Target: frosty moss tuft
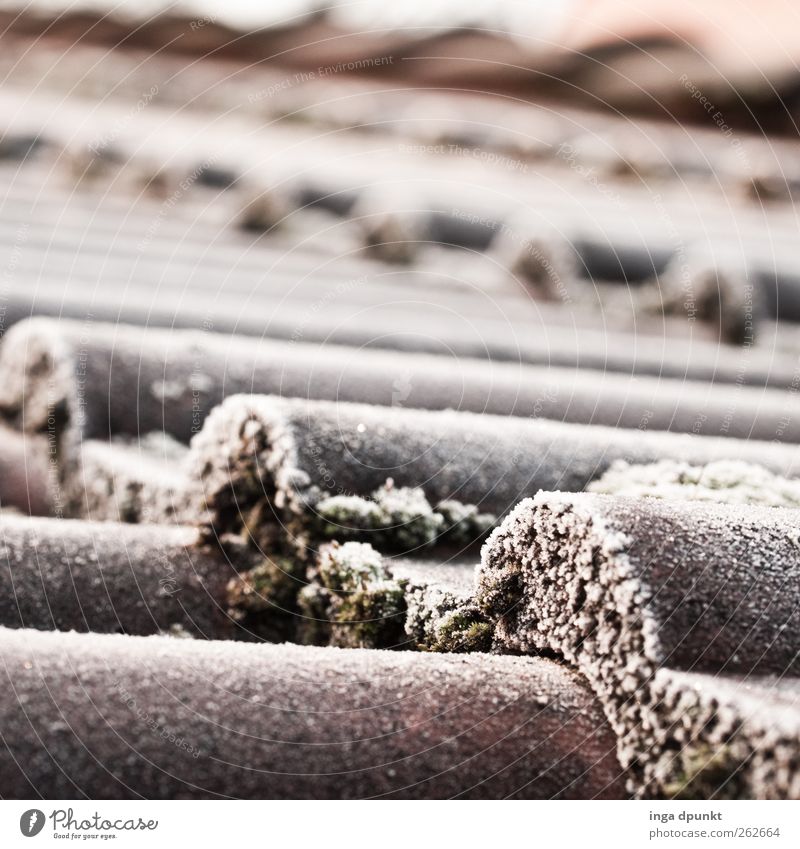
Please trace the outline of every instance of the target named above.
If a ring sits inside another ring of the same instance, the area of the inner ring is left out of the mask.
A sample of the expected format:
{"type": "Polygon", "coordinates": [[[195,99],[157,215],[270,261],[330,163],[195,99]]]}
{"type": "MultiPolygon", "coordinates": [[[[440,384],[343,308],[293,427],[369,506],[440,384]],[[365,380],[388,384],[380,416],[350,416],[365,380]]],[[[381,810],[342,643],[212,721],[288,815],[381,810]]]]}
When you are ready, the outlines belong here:
{"type": "Polygon", "coordinates": [[[368,544],[352,542],[341,545],[335,542],[321,546],[318,556],[316,567],[310,571],[310,578],[332,592],[340,594],[366,590],[373,583],[389,578],[390,574],[380,554],[368,544]]]}
{"type": "Polygon", "coordinates": [[[386,648],[399,647],[404,642],[405,598],[403,583],[393,579],[380,554],[367,544],[355,542],[340,544],[335,542],[321,546],[316,564],[308,570],[308,586],[301,591],[298,601],[303,621],[300,629],[302,641],[348,648],[386,648]]]}
{"type": "Polygon", "coordinates": [[[494,515],[479,513],[475,505],[466,505],[454,500],[443,501],[436,509],[429,502],[421,488],[395,487],[391,478],[386,483],[368,497],[345,495],[332,496],[321,500],[316,506],[319,536],[326,539],[353,540],[368,540],[384,550],[405,551],[428,546],[441,542],[463,545],[478,541],[495,523],[494,515]]]}
{"type": "Polygon", "coordinates": [[[800,480],[790,479],[773,473],[759,465],[736,460],[721,460],[702,465],[694,465],[672,460],[662,460],[655,463],[638,465],[620,461],[613,464],[605,474],[587,487],[588,491],[614,495],[682,500],[707,501],[734,504],[748,504],[795,508],[800,507],[800,480]]]}
{"type": "Polygon", "coordinates": [[[252,569],[232,579],[228,584],[228,603],[234,618],[239,618],[245,613],[258,613],[276,608],[293,609],[300,584],[299,569],[297,563],[287,558],[264,558],[266,559],[252,569]]]}
{"type": "Polygon", "coordinates": [[[480,613],[476,607],[466,610],[456,610],[439,625],[434,638],[426,647],[431,651],[444,652],[488,652],[492,646],[493,627],[480,613]]]}
{"type": "Polygon", "coordinates": [[[355,648],[401,648],[437,652],[486,652],[492,649],[493,627],[475,603],[471,574],[474,568],[468,564],[449,565],[440,561],[387,560],[369,544],[354,541],[342,542],[322,543],[309,567],[297,559],[271,556],[229,582],[227,589],[228,612],[232,619],[252,633],[266,639],[289,639],[308,644],[355,648]]]}

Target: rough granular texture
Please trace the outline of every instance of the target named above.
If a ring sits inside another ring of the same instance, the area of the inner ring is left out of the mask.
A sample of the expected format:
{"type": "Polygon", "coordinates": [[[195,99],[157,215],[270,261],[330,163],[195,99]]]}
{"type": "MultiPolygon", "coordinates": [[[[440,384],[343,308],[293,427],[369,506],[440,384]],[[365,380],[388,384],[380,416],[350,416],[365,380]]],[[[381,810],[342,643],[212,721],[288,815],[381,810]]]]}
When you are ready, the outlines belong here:
{"type": "MultiPolygon", "coordinates": [[[[791,475],[798,461],[795,451],[785,446],[659,433],[638,432],[443,411],[439,412],[250,396],[230,398],[214,411],[192,443],[192,478],[201,481],[204,502],[198,508],[209,533],[250,533],[266,552],[285,546],[302,550],[319,531],[319,504],[370,510],[369,497],[392,477],[395,488],[420,488],[431,506],[455,500],[464,508],[501,516],[523,498],[541,490],[581,490],[617,459],[646,463],[666,457],[702,463],[733,457],[752,459],[791,475]]],[[[385,528],[359,537],[380,549],[387,546],[385,528]]],[[[391,531],[395,539],[400,529],[408,530],[409,524],[401,524],[391,531]]]]}
{"type": "Polygon", "coordinates": [[[142,526],[5,516],[0,521],[0,625],[22,628],[89,631],[146,635],[166,631],[175,624],[195,635],[208,638],[241,636],[226,612],[226,587],[232,576],[253,566],[254,553],[229,545],[226,553],[198,546],[197,529],[186,527],[142,526]]]}
{"type": "Polygon", "coordinates": [[[549,660],[481,655],[436,655],[172,639],[46,633],[0,630],[0,719],[5,744],[0,753],[0,794],[5,798],[140,798],[352,798],[375,797],[436,798],[621,798],[625,793],[614,751],[614,737],[593,694],[579,675],[549,660]]]}
{"type": "Polygon", "coordinates": [[[719,461],[700,466],[674,460],[662,460],[652,464],[634,465],[621,461],[612,465],[601,478],[589,484],[587,489],[592,492],[635,497],[649,497],[680,500],[707,501],[734,504],[760,504],[766,506],[800,508],[800,482],[777,475],[758,465],[735,460],[719,461]]]}
{"type": "Polygon", "coordinates": [[[580,268],[577,253],[566,237],[556,227],[545,225],[526,216],[509,222],[501,227],[493,249],[498,261],[538,299],[565,303],[572,301],[584,283],[579,282],[580,268]]]}
{"type": "Polygon", "coordinates": [[[104,438],[160,430],[185,443],[195,434],[212,408],[225,397],[243,392],[435,410],[450,409],[523,418],[533,417],[577,423],[787,442],[800,442],[800,420],[787,414],[784,392],[738,385],[703,385],[687,380],[634,377],[617,373],[503,363],[413,354],[398,357],[390,352],[223,336],[207,332],[157,330],[37,318],[14,325],[3,341],[0,368],[9,377],[0,389],[0,410],[8,420],[31,431],[54,429],[67,451],[74,451],[79,438],[104,438]]]}
{"type": "Polygon", "coordinates": [[[653,684],[654,713],[657,718],[660,746],[655,772],[656,778],[668,796],[681,799],[772,798],[800,799],[800,678],[714,676],[663,669],[657,672],[653,684]]]}
{"type": "MultiPolygon", "coordinates": [[[[510,650],[556,652],[578,667],[594,686],[619,737],[619,759],[630,771],[637,792],[663,794],[670,781],[655,767],[670,731],[657,714],[652,680],[659,669],[745,675],[798,675],[800,619],[793,590],[800,578],[800,513],[793,510],[633,499],[590,494],[543,493],[520,504],[484,545],[478,592],[480,607],[496,625],[495,643],[510,650]]],[[[751,795],[788,796],[790,789],[781,773],[769,788],[757,787],[757,778],[741,778],[751,795]]]]}
{"type": "Polygon", "coordinates": [[[301,572],[296,559],[269,556],[251,570],[231,580],[228,586],[229,616],[253,634],[281,634],[297,643],[348,648],[382,648],[447,652],[490,651],[494,627],[479,610],[475,599],[474,564],[403,558],[387,559],[368,544],[354,542],[322,544],[311,566],[301,572]]]}
{"type": "Polygon", "coordinates": [[[194,519],[194,505],[186,467],[188,448],[167,437],[157,440],[162,434],[148,434],[136,442],[129,438],[114,438],[108,442],[100,440],[84,440],[80,447],[80,462],[71,466],[68,474],[62,475],[63,511],[65,515],[97,521],[113,521],[135,523],[190,524],[194,519]]]}
{"type": "Polygon", "coordinates": [[[395,580],[380,554],[368,544],[348,541],[342,545],[335,542],[321,545],[314,565],[309,568],[307,575],[308,583],[299,593],[299,605],[302,622],[299,630],[302,642],[346,648],[404,648],[405,593],[403,585],[395,580]]]}
{"type": "Polygon", "coordinates": [[[477,606],[475,585],[475,565],[470,563],[446,564],[435,562],[417,562],[407,559],[390,562],[391,574],[404,584],[406,614],[405,631],[417,648],[427,651],[446,652],[483,652],[492,649],[494,626],[477,606]]]}

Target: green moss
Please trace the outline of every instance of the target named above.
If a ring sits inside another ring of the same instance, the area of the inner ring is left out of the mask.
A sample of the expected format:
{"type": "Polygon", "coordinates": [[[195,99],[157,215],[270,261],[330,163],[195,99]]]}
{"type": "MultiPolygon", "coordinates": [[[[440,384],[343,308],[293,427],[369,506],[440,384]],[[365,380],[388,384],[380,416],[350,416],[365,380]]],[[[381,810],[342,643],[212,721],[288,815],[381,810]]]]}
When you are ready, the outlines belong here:
{"type": "Polygon", "coordinates": [[[341,544],[334,542],[321,546],[318,556],[316,567],[310,570],[309,578],[335,593],[343,594],[366,589],[371,584],[391,577],[389,570],[385,567],[381,555],[368,544],[353,542],[341,544]]]}
{"type": "Polygon", "coordinates": [[[434,583],[415,583],[410,579],[405,590],[407,613],[405,626],[408,637],[418,649],[425,651],[454,653],[465,652],[488,652],[492,648],[494,628],[479,609],[470,591],[454,591],[434,583]]]}
{"type": "Polygon", "coordinates": [[[479,541],[496,525],[496,516],[488,513],[479,513],[476,505],[467,505],[454,500],[442,501],[435,510],[442,516],[444,524],[443,536],[447,541],[457,545],[466,545],[479,541]]]}
{"type": "Polygon", "coordinates": [[[340,495],[324,499],[317,507],[317,512],[322,524],[320,529],[322,537],[329,538],[341,537],[342,539],[355,538],[382,525],[383,519],[380,509],[376,503],[359,496],[346,496],[340,495]]]}
{"type": "Polygon", "coordinates": [[[377,544],[383,549],[404,550],[431,545],[437,538],[444,524],[442,517],[434,512],[421,489],[395,487],[390,478],[385,485],[376,491],[368,498],[357,496],[333,496],[322,500],[316,507],[319,520],[319,533],[324,538],[335,538],[343,540],[368,540],[377,544]]]}
{"type": "Polygon", "coordinates": [[[523,596],[522,579],[518,566],[509,566],[494,572],[484,572],[481,577],[481,584],[478,596],[478,603],[483,614],[491,621],[496,621],[502,618],[513,616],[518,605],[523,596]]]}
{"type": "Polygon", "coordinates": [[[398,581],[388,580],[371,586],[367,589],[336,598],[331,608],[332,620],[330,644],[344,648],[392,648],[401,646],[405,641],[404,623],[405,619],[405,600],[403,586],[398,581]]]}
{"type": "Polygon", "coordinates": [[[254,505],[246,509],[242,506],[240,514],[241,526],[241,537],[244,542],[259,550],[266,551],[286,552],[292,550],[291,541],[287,539],[287,529],[281,522],[277,520],[274,508],[271,502],[258,499],[254,505]]]}
{"type": "Polygon", "coordinates": [[[355,542],[340,543],[334,542],[321,546],[316,565],[308,570],[308,584],[299,595],[299,606],[302,617],[300,631],[302,641],[313,644],[328,644],[341,647],[389,648],[401,644],[404,638],[405,600],[403,583],[393,580],[380,554],[367,544],[355,542]]]}
{"type": "Polygon", "coordinates": [[[249,631],[273,640],[274,635],[306,644],[367,648],[417,647],[427,651],[448,652],[487,651],[491,649],[493,628],[470,599],[440,591],[438,601],[427,590],[411,587],[408,581],[395,579],[380,553],[367,544],[351,541],[346,543],[332,542],[321,545],[313,564],[306,571],[296,558],[268,557],[251,569],[229,582],[227,589],[229,615],[249,631]]]}
{"type": "Polygon", "coordinates": [[[435,641],[428,647],[430,651],[445,652],[487,652],[491,650],[494,627],[475,611],[456,611],[438,627],[435,641]]]}
{"type": "Polygon", "coordinates": [[[494,515],[479,513],[476,507],[452,500],[444,501],[434,510],[421,488],[395,487],[391,479],[387,479],[386,484],[367,497],[338,495],[323,499],[316,506],[316,533],[323,539],[355,540],[368,541],[384,550],[403,551],[427,547],[439,542],[447,542],[461,545],[479,541],[495,523],[494,515]]]}
{"type": "Polygon", "coordinates": [[[713,749],[706,744],[686,748],[680,752],[680,764],[677,768],[675,777],[664,785],[664,795],[670,798],[683,800],[734,799],[747,798],[742,760],[734,756],[729,746],[721,746],[713,749]]]}
{"type": "Polygon", "coordinates": [[[230,580],[227,586],[227,598],[230,616],[239,621],[249,614],[258,614],[278,610],[291,611],[295,609],[297,594],[302,584],[302,567],[294,560],[282,557],[266,558],[255,567],[230,580]]]}

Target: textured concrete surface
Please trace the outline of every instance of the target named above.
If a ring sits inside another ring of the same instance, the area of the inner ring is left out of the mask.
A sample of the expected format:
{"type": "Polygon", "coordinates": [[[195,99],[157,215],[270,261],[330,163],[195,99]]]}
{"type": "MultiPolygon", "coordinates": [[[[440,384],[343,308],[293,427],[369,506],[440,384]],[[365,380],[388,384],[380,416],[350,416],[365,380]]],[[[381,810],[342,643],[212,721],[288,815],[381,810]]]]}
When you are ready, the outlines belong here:
{"type": "Polygon", "coordinates": [[[577,673],[542,659],[436,655],[205,642],[154,637],[142,638],[0,630],[0,655],[4,685],[0,690],[0,794],[7,798],[137,798],[198,798],[218,796],[252,798],[360,798],[365,797],[458,798],[620,798],[624,795],[611,732],[593,695],[577,673]]]}
{"type": "MultiPolygon", "coordinates": [[[[793,590],[800,574],[797,521],[800,513],[790,509],[692,503],[583,494],[544,493],[520,504],[484,546],[478,593],[479,605],[497,625],[494,639],[511,650],[556,652],[581,669],[600,695],[620,740],[620,759],[630,770],[638,792],[664,792],[666,778],[654,764],[679,718],[675,715],[660,716],[652,688],[654,676],[661,669],[742,675],[798,675],[798,613],[793,590]]],[[[784,771],[770,788],[756,790],[757,777],[741,779],[753,794],[791,795],[784,771]]]]}

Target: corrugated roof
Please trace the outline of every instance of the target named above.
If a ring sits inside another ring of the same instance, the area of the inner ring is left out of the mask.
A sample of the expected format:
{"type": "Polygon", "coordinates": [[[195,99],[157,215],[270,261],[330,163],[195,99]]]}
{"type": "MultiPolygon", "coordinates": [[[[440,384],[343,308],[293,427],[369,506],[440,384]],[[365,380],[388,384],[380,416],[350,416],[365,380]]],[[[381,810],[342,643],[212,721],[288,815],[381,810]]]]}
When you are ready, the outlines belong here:
{"type": "MultiPolygon", "coordinates": [[[[0,694],[6,750],[0,756],[0,795],[327,797],[798,797],[797,512],[747,503],[753,486],[776,484],[772,504],[791,503],[796,484],[800,271],[796,250],[796,156],[790,143],[592,111],[581,104],[421,89],[414,71],[347,68],[301,76],[302,59],[252,63],[249,54],[346,21],[344,10],[247,35],[237,59],[221,48],[243,23],[232,18],[192,28],[183,48],[148,51],[151,25],[116,50],[98,46],[165,6],[139,7],[65,50],[63,38],[90,25],[101,3],[43,36],[54,7],[18,18],[0,61],[0,377],[0,541],[0,650],[9,684],[0,694]]],[[[340,43],[338,57],[399,43],[380,35],[340,43]]],[[[182,6],[160,20],[165,37],[199,6],[182,6]]],[[[497,33],[498,50],[519,51],[519,41],[497,33]]],[[[409,57],[425,43],[409,37],[401,42],[409,57]]]]}

